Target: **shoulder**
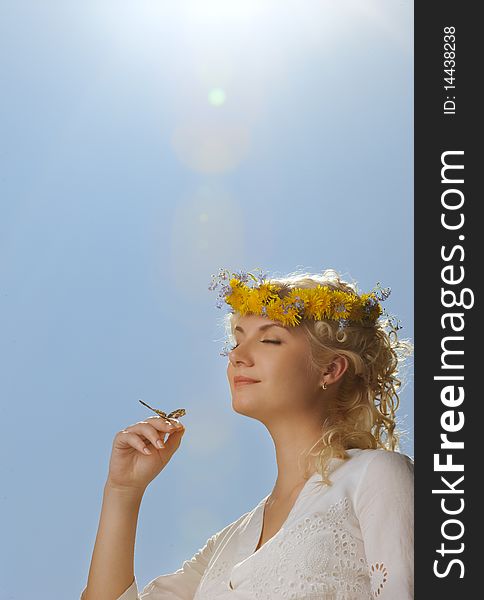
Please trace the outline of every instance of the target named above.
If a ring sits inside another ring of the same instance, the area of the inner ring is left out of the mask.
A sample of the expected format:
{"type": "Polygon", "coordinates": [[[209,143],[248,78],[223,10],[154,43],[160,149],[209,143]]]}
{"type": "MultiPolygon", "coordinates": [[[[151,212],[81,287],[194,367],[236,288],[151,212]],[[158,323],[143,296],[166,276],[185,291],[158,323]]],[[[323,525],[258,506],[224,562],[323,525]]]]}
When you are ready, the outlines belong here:
{"type": "Polygon", "coordinates": [[[241,515],[241,516],[231,522],[224,527],[213,535],[211,537],[208,541],[207,544],[213,548],[218,545],[224,543],[224,541],[232,536],[235,531],[246,526],[257,509],[258,505],[257,506],[241,515]]]}
{"type": "Polygon", "coordinates": [[[391,492],[400,493],[405,490],[410,492],[413,488],[414,472],[414,461],[410,456],[396,451],[390,451],[382,449],[371,449],[362,451],[358,458],[359,468],[358,488],[357,492],[363,493],[365,489],[369,488],[381,492],[391,492]]]}
{"type": "Polygon", "coordinates": [[[402,470],[413,470],[414,462],[413,458],[403,453],[396,451],[391,451],[383,449],[367,449],[361,451],[358,457],[361,465],[367,468],[376,469],[380,469],[385,471],[402,470]]]}
{"type": "Polygon", "coordinates": [[[227,525],[222,529],[216,533],[211,538],[218,539],[222,539],[228,536],[242,524],[243,524],[252,513],[251,511],[245,513],[227,525]]]}

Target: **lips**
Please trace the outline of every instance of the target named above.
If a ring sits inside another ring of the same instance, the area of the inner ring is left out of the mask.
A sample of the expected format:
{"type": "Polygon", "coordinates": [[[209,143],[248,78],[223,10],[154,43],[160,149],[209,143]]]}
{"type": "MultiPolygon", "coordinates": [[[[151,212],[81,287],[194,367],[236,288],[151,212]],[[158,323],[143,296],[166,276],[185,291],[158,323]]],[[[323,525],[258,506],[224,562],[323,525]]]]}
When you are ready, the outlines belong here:
{"type": "Polygon", "coordinates": [[[234,384],[235,386],[252,384],[257,383],[260,381],[254,379],[242,376],[237,376],[235,377],[234,378],[234,384]]]}

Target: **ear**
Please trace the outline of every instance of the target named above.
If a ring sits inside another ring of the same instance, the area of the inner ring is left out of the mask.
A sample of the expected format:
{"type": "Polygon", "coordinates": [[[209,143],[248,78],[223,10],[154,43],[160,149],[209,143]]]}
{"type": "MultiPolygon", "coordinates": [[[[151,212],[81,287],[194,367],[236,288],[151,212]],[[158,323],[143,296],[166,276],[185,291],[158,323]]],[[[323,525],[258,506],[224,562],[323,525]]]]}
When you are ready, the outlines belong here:
{"type": "Polygon", "coordinates": [[[333,384],[340,380],[343,375],[347,369],[349,365],[348,359],[344,356],[338,355],[334,355],[327,367],[325,372],[321,380],[321,385],[324,381],[328,385],[333,384]]]}

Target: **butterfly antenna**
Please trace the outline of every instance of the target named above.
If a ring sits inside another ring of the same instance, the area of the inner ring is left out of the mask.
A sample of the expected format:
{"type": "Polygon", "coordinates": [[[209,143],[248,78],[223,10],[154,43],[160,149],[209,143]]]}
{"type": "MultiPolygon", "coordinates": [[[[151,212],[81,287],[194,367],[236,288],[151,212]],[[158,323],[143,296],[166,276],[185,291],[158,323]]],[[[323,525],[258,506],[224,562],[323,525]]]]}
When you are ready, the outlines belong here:
{"type": "Polygon", "coordinates": [[[138,401],[143,404],[143,405],[156,412],[158,412],[157,410],[150,406],[148,404],[141,400],[138,401]]]}

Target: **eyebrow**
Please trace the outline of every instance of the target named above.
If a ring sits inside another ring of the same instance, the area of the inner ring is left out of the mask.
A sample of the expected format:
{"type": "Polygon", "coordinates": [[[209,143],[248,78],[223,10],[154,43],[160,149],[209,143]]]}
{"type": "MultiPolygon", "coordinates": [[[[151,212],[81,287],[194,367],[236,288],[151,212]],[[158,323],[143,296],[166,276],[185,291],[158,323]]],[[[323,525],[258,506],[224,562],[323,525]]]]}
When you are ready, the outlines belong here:
{"type": "MultiPolygon", "coordinates": [[[[271,323],[269,324],[265,324],[258,328],[258,331],[262,331],[267,329],[271,327],[278,327],[282,328],[288,332],[288,328],[282,325],[275,323],[271,323]]],[[[238,326],[234,327],[234,331],[240,331],[241,333],[245,333],[242,327],[238,326]]]]}

